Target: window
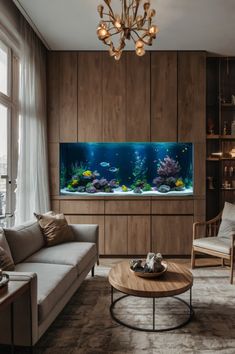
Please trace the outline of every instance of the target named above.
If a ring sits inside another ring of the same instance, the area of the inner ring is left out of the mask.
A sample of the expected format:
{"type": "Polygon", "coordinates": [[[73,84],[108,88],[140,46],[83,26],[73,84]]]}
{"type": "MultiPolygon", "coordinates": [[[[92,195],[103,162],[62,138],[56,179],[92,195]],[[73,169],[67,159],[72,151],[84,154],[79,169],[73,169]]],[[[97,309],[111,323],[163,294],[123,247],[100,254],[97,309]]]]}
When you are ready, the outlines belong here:
{"type": "Polygon", "coordinates": [[[10,53],[9,49],[4,43],[0,41],[0,92],[4,94],[5,95],[9,96],[9,81],[10,77],[9,73],[10,69],[10,53]]]}
{"type": "Polygon", "coordinates": [[[14,191],[16,187],[16,170],[18,153],[16,153],[18,144],[17,134],[18,124],[18,75],[19,67],[17,58],[9,47],[7,47],[0,39],[0,226],[11,226],[14,222],[14,191]]]}

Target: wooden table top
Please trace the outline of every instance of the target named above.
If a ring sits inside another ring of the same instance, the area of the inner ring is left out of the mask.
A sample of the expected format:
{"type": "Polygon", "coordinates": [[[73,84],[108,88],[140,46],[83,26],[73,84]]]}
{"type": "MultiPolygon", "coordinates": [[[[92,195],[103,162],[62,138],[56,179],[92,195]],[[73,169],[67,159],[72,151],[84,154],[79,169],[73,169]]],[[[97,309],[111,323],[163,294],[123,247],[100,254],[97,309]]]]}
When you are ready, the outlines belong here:
{"type": "Polygon", "coordinates": [[[124,261],[117,264],[110,270],[109,275],[109,283],[116,289],[126,294],[137,296],[146,297],[164,297],[177,295],[183,293],[192,287],[193,283],[193,276],[191,272],[187,268],[180,264],[171,262],[168,262],[168,269],[162,276],[155,278],[149,279],[138,277],[134,273],[130,271],[129,261],[124,261]]]}
{"type": "Polygon", "coordinates": [[[4,309],[3,308],[16,300],[18,296],[19,296],[29,289],[29,286],[30,282],[28,281],[20,281],[10,280],[7,286],[1,289],[0,290],[0,310],[4,309]]]}

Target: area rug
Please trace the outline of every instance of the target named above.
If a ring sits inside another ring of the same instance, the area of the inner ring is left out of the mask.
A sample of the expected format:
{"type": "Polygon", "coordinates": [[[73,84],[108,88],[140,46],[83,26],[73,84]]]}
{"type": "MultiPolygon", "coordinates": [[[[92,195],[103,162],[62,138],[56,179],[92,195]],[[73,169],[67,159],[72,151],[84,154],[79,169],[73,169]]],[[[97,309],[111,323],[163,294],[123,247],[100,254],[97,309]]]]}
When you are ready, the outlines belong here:
{"type": "MultiPolygon", "coordinates": [[[[134,354],[167,354],[202,353],[213,354],[217,353],[228,354],[235,354],[235,285],[229,285],[229,269],[217,268],[200,268],[194,270],[193,302],[195,317],[189,324],[182,328],[170,332],[152,333],[136,331],[122,326],[112,320],[109,312],[110,300],[110,288],[107,277],[110,268],[100,266],[96,268],[96,274],[94,278],[89,275],[53,324],[41,339],[34,350],[35,354],[134,354]]],[[[133,297],[128,297],[123,303],[118,305],[117,310],[122,319],[134,324],[145,324],[151,326],[152,304],[150,299],[140,299],[133,297]]],[[[182,306],[175,301],[165,300],[161,302],[156,301],[156,324],[171,323],[179,319],[184,310],[182,306]],[[169,315],[167,310],[171,310],[169,315]]],[[[188,298],[189,294],[185,293],[184,299],[188,298]]],[[[25,353],[21,349],[16,353],[25,353]]]]}

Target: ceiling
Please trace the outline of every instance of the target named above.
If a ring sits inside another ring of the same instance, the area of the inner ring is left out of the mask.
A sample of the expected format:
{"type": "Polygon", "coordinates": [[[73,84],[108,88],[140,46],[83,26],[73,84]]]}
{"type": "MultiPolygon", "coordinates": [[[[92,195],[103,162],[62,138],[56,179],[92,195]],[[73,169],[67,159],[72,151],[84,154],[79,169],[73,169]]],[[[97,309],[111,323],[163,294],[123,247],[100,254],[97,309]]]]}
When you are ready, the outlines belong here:
{"type": "MultiPolygon", "coordinates": [[[[235,55],[235,0],[152,0],[152,7],[157,10],[157,15],[154,22],[160,27],[160,32],[151,49],[154,50],[204,50],[214,53],[224,55],[235,55]]],[[[96,36],[96,28],[99,21],[97,10],[97,6],[103,0],[13,0],[23,13],[30,18],[42,38],[49,49],[56,50],[101,50],[106,49],[96,36]]],[[[119,2],[119,0],[112,0],[113,4],[119,2]]],[[[132,44],[126,49],[133,49],[132,44]]]]}

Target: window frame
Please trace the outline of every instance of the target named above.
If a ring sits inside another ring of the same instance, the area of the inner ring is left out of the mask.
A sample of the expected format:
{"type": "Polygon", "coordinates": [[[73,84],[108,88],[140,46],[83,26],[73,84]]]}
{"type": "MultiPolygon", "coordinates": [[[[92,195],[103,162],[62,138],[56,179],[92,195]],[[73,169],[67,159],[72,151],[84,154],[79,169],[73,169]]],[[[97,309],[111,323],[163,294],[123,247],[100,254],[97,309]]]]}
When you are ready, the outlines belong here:
{"type": "Polygon", "coordinates": [[[8,49],[8,55],[7,86],[7,95],[0,91],[0,103],[7,108],[8,112],[7,139],[7,167],[6,190],[7,195],[6,198],[6,206],[5,215],[7,226],[11,226],[14,225],[15,203],[15,194],[17,173],[18,157],[18,138],[19,102],[19,57],[13,50],[0,36],[0,40],[8,49]]]}

